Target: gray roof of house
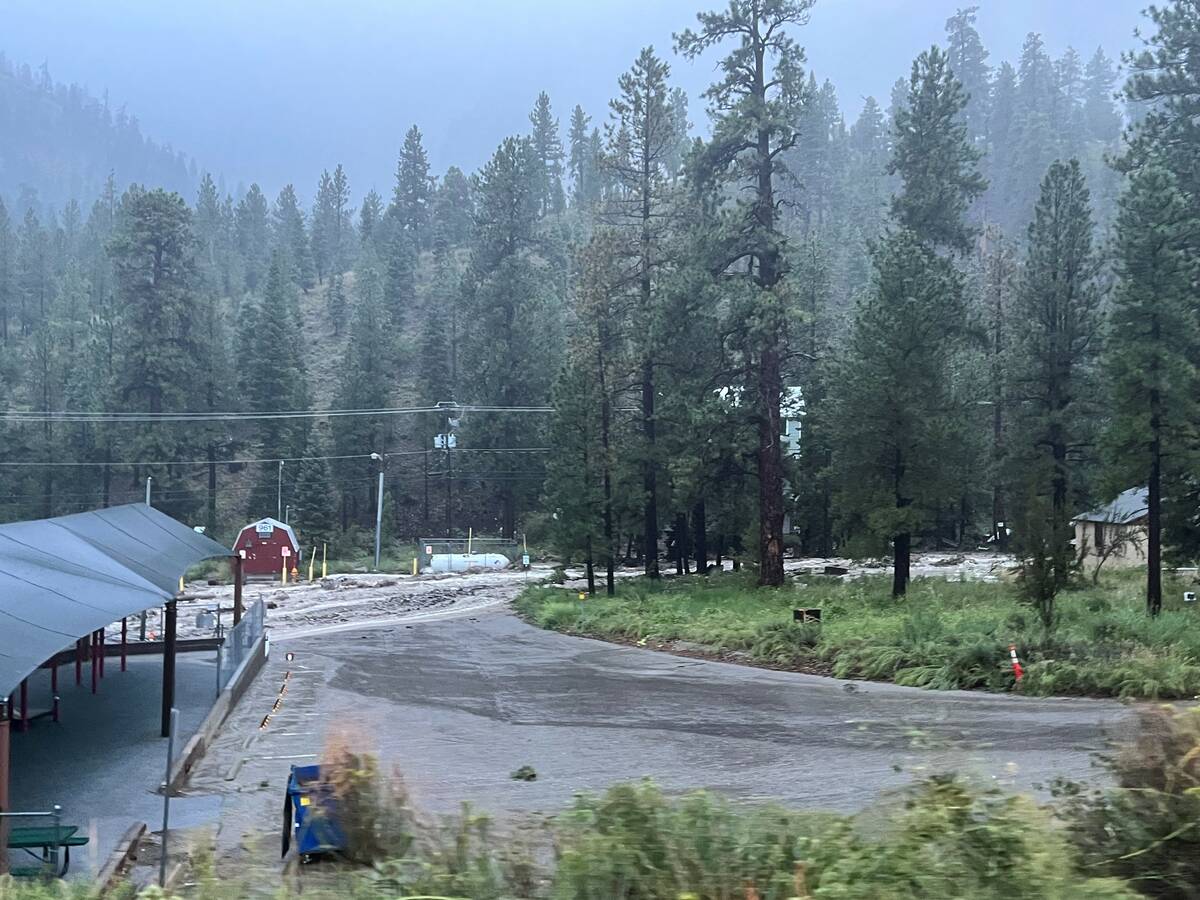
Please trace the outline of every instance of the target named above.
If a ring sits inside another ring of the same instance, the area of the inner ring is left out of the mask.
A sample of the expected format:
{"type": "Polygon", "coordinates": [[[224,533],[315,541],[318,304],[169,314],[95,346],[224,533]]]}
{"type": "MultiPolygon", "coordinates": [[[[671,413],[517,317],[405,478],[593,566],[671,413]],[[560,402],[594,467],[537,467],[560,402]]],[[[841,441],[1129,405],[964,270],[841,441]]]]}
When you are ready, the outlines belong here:
{"type": "Polygon", "coordinates": [[[0,697],[6,697],[42,663],[77,640],[116,621],[156,607],[175,596],[180,578],[191,565],[206,559],[231,556],[230,550],[170,517],[143,504],[131,504],[49,519],[0,525],[0,697]]]}
{"type": "Polygon", "coordinates": [[[1132,488],[1121,493],[1111,503],[1092,511],[1084,513],[1076,517],[1075,521],[1082,521],[1115,524],[1127,523],[1138,520],[1147,514],[1148,504],[1148,488],[1132,488]]]}

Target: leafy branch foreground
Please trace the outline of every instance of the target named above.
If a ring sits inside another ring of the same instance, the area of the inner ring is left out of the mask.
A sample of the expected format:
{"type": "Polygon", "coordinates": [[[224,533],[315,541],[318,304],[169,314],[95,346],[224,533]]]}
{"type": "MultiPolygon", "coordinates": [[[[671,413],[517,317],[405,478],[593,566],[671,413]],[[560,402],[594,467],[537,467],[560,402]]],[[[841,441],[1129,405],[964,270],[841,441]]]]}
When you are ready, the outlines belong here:
{"type": "MultiPolygon", "coordinates": [[[[1148,618],[1137,576],[1115,572],[1094,585],[1064,592],[1058,599],[1056,627],[1045,630],[1034,610],[1022,604],[1017,586],[1005,583],[953,582],[929,579],[914,582],[905,600],[892,598],[887,579],[874,577],[849,582],[812,576],[805,583],[765,592],[737,574],[664,580],[658,584],[638,578],[622,582],[615,597],[580,599],[556,587],[528,589],[516,602],[521,615],[541,627],[562,632],[654,646],[709,652],[734,661],[939,689],[1014,690],[1008,647],[1015,643],[1026,673],[1019,690],[1034,695],[1070,695],[1184,699],[1200,696],[1200,611],[1169,600],[1158,618],[1148,618]],[[821,624],[793,623],[794,607],[821,608],[821,624]]],[[[1168,585],[1168,596],[1181,597],[1185,585],[1168,585]]]]}
{"type": "MultiPolygon", "coordinates": [[[[386,776],[375,757],[344,747],[333,759],[330,781],[351,843],[346,860],[310,865],[280,880],[276,868],[215,870],[210,855],[196,862],[189,888],[174,896],[149,888],[141,897],[183,896],[203,900],[237,897],[378,898],[503,900],[866,900],[971,898],[977,900],[1156,897],[1165,900],[1193,900],[1200,893],[1200,707],[1181,711],[1155,707],[1139,710],[1137,739],[1105,760],[1114,786],[1090,793],[1078,784],[1060,784],[1050,807],[949,776],[926,778],[855,816],[733,804],[707,791],[671,797],[649,782],[616,785],[601,796],[580,795],[566,811],[521,829],[499,828],[467,807],[457,816],[431,825],[412,812],[399,776],[386,776]]],[[[88,896],[86,885],[24,885],[0,879],[0,900],[42,900],[88,896]]]]}

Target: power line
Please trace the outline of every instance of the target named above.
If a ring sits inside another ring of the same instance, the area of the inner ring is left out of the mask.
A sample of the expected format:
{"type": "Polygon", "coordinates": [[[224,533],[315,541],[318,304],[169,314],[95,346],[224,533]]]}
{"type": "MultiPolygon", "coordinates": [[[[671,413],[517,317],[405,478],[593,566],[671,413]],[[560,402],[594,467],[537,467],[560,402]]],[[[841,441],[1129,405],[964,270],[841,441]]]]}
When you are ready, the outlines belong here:
{"type": "Polygon", "coordinates": [[[368,417],[372,418],[435,413],[456,416],[470,413],[489,414],[545,414],[554,412],[554,408],[547,406],[517,406],[511,407],[468,405],[445,406],[436,405],[419,407],[395,407],[368,409],[298,410],[203,412],[168,413],[7,410],[0,417],[1,421],[43,423],[48,422],[104,424],[203,423],[290,419],[314,419],[368,417]]]}
{"type": "MultiPolygon", "coordinates": [[[[372,459],[372,453],[360,454],[290,457],[271,457],[183,461],[165,460],[67,461],[0,461],[0,467],[15,468],[77,468],[190,466],[195,467],[205,467],[211,465],[221,465],[316,461],[338,461],[372,459]]],[[[553,448],[543,447],[501,448],[465,448],[455,448],[454,453],[549,453],[553,448]]],[[[418,450],[383,450],[384,457],[416,456],[443,451],[422,449],[418,450]]]]}

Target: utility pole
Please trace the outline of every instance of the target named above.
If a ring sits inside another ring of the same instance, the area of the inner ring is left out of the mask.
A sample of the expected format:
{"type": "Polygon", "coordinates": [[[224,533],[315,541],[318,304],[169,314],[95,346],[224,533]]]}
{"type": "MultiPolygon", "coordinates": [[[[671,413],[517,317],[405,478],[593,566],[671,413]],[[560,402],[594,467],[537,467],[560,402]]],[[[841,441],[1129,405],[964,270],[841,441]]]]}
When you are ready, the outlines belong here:
{"type": "Polygon", "coordinates": [[[284,517],[282,499],[282,477],[284,464],[284,460],[279,460],[278,467],[277,498],[277,519],[281,521],[284,517]]]}
{"type": "Polygon", "coordinates": [[[380,466],[378,476],[377,507],[374,556],[374,570],[379,571],[381,551],[381,535],[384,493],[384,456],[376,452],[372,452],[370,458],[379,462],[380,466]]]}
{"type": "Polygon", "coordinates": [[[424,451],[423,459],[424,475],[424,495],[423,518],[423,529],[428,532],[429,524],[429,450],[427,446],[424,451]]]}
{"type": "Polygon", "coordinates": [[[146,480],[145,497],[145,503],[148,507],[151,506],[151,490],[152,476],[147,476],[146,480]]]}

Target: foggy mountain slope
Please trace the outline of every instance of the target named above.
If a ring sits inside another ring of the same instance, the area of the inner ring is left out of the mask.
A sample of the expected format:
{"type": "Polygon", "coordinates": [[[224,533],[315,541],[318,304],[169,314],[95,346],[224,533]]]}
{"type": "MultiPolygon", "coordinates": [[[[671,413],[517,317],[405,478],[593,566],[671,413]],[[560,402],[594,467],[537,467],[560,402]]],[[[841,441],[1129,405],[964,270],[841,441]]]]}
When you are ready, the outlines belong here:
{"type": "Polygon", "coordinates": [[[36,72],[26,65],[15,65],[0,53],[0,195],[23,209],[30,201],[58,208],[73,199],[86,207],[102,190],[110,174],[115,178],[118,191],[133,182],[157,185],[192,195],[196,179],[185,156],[143,135],[137,119],[122,107],[115,110],[80,86],[56,83],[45,66],[36,72]]]}

